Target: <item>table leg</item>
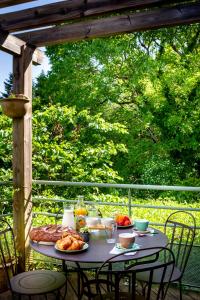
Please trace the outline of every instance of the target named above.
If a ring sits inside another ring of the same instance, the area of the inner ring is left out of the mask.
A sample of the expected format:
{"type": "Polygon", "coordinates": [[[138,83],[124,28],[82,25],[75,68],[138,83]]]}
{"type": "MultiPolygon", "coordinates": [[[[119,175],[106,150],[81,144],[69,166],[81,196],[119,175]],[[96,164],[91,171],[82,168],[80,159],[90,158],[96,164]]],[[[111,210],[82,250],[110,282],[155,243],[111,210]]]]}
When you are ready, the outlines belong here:
{"type": "Polygon", "coordinates": [[[77,268],[78,266],[77,273],[77,295],[78,299],[81,299],[81,270],[80,266],[78,262],[76,262],[77,268]]]}

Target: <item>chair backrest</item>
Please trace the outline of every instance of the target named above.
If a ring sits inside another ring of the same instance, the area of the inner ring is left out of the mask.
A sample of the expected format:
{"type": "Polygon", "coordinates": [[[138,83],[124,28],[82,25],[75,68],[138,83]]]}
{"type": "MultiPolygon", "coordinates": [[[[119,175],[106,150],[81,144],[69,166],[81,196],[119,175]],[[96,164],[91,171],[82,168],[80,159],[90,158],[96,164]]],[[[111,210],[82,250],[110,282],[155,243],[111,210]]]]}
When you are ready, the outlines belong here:
{"type": "Polygon", "coordinates": [[[16,251],[14,234],[12,229],[8,222],[6,220],[0,219],[0,262],[5,274],[8,286],[11,290],[10,279],[10,277],[16,275],[17,271],[17,256],[16,251]]]}
{"type": "MultiPolygon", "coordinates": [[[[132,300],[136,299],[137,290],[136,285],[136,278],[138,273],[144,272],[147,274],[148,282],[144,298],[145,300],[149,300],[153,298],[158,300],[162,300],[165,298],[170,281],[174,270],[175,262],[175,258],[173,253],[170,249],[162,247],[156,247],[152,248],[139,249],[135,251],[140,255],[135,258],[134,256],[129,256],[130,258],[127,263],[124,254],[134,250],[130,250],[113,256],[102,264],[102,266],[98,269],[96,277],[98,295],[99,294],[103,299],[100,284],[98,287],[98,282],[102,283],[101,282],[102,276],[110,276],[110,278],[114,278],[114,299],[116,300],[120,299],[120,282],[124,277],[128,277],[131,282],[131,298],[132,300]],[[159,281],[157,293],[155,298],[155,290],[153,293],[152,285],[155,279],[158,269],[159,271],[159,281]],[[104,267],[112,265],[112,268],[106,268],[104,267]],[[120,263],[115,261],[120,259],[120,263]]],[[[109,281],[113,284],[112,280],[109,281]]]]}
{"type": "Polygon", "coordinates": [[[190,255],[194,240],[196,231],[196,222],[194,217],[191,213],[183,211],[177,211],[171,214],[170,214],[165,223],[165,233],[168,237],[170,242],[169,243],[168,247],[172,250],[175,256],[176,264],[179,268],[183,275],[185,269],[190,255]]]}

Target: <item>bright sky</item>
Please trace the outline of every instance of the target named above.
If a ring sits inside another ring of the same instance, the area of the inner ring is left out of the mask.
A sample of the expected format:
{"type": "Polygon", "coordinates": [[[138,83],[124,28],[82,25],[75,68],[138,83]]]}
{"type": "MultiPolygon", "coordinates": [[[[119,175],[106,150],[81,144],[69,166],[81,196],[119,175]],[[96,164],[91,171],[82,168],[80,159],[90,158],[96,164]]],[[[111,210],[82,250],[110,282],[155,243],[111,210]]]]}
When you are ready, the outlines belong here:
{"type": "MultiPolygon", "coordinates": [[[[8,77],[9,73],[12,72],[12,56],[4,52],[0,51],[0,92],[4,92],[4,82],[8,77]]],[[[30,3],[13,6],[6,9],[0,9],[0,14],[15,11],[22,9],[24,9],[35,6],[48,4],[49,3],[60,2],[61,0],[54,1],[48,0],[38,0],[30,3]]],[[[33,66],[33,78],[34,80],[38,77],[42,70],[46,73],[50,68],[49,62],[47,57],[45,57],[43,64],[40,66],[33,66]]],[[[46,49],[41,49],[44,50],[46,49]]]]}
{"type": "MultiPolygon", "coordinates": [[[[0,93],[4,91],[4,82],[8,77],[9,73],[13,72],[12,71],[12,56],[8,54],[1,51],[0,52],[0,93]]],[[[46,73],[50,69],[50,65],[47,57],[45,56],[43,63],[39,66],[33,66],[32,68],[33,80],[35,81],[37,77],[38,77],[42,70],[46,73]]],[[[41,50],[45,50],[44,48],[41,50]]]]}

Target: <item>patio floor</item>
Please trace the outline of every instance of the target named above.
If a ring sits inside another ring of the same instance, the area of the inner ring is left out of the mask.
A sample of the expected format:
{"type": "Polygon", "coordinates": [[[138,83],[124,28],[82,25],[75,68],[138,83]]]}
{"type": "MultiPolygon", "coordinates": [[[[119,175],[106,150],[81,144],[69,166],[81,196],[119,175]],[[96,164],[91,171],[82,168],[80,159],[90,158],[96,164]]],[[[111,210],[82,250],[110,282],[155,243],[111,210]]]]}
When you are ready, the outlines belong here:
{"type": "MultiPolygon", "coordinates": [[[[183,290],[183,300],[199,300],[200,298],[200,292],[196,292],[191,290],[183,290]]],[[[179,298],[179,291],[178,289],[174,287],[170,287],[167,294],[166,300],[178,300],[179,298]]],[[[65,298],[67,300],[77,300],[77,297],[73,291],[69,284],[68,285],[68,290],[67,294],[65,298]]],[[[1,293],[0,294],[0,300],[12,300],[11,294],[8,290],[7,292],[1,293]]],[[[70,277],[71,283],[72,281],[73,286],[76,286],[76,279],[73,275],[73,278],[70,277]]],[[[44,296],[36,296],[31,299],[40,300],[45,299],[44,296]]],[[[47,299],[50,300],[52,300],[56,298],[51,295],[48,295],[47,299]]],[[[82,300],[86,300],[88,299],[87,297],[83,297],[82,300]]],[[[24,300],[28,299],[28,297],[23,297],[25,298],[21,298],[24,300]]],[[[156,295],[156,286],[154,290],[155,294],[156,295]]],[[[152,299],[152,300],[156,299],[156,297],[155,295],[155,299],[153,296],[152,299]]]]}

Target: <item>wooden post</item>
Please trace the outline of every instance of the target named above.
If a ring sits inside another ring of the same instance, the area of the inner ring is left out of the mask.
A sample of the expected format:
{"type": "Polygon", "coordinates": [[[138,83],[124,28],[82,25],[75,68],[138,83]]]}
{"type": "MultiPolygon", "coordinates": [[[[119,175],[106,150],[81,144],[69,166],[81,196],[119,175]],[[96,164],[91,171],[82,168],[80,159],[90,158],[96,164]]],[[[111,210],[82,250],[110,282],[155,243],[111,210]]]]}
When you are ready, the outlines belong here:
{"type": "MultiPolygon", "coordinates": [[[[14,188],[13,201],[13,215],[14,229],[16,240],[16,245],[20,256],[19,261],[19,266],[21,270],[25,270],[27,259],[29,255],[28,238],[28,234],[31,226],[32,214],[32,101],[30,101],[30,106],[24,117],[13,119],[13,184],[14,188]]],[[[13,73],[14,77],[13,86],[13,94],[23,94],[31,99],[32,97],[32,63],[33,49],[26,46],[22,46],[22,56],[14,56],[13,61],[13,73]]]]}

